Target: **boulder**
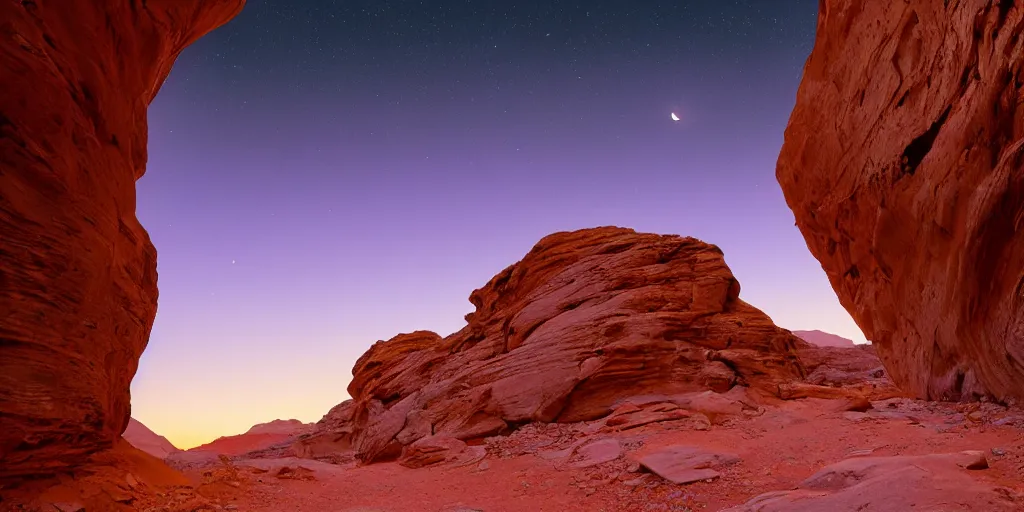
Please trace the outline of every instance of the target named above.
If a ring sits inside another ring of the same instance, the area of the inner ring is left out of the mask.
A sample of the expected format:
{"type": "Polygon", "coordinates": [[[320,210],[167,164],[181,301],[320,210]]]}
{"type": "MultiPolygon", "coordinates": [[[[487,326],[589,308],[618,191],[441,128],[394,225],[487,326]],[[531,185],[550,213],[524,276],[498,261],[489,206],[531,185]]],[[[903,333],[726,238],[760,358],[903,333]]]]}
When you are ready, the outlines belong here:
{"type": "Polygon", "coordinates": [[[826,467],[803,482],[796,489],[768,493],[754,498],[743,505],[729,509],[725,512],[827,512],[853,510],[867,512],[903,512],[909,510],[969,511],[982,510],[995,512],[1020,510],[1021,500],[1011,490],[999,488],[976,480],[967,468],[982,469],[988,465],[980,451],[916,456],[874,457],[855,457],[826,467]]]}
{"type": "Polygon", "coordinates": [[[0,1],[3,35],[0,39],[0,209],[3,248],[0,252],[0,445],[0,479],[48,474],[84,463],[90,454],[112,446],[128,425],[130,413],[129,386],[148,339],[156,311],[157,292],[156,251],[136,216],[135,182],[145,173],[147,156],[147,110],[181,49],[240,12],[245,0],[151,0],[147,3],[100,0],[82,2],[0,1]]]}
{"type": "Polygon", "coordinates": [[[310,444],[329,437],[351,445],[361,460],[368,462],[394,457],[404,446],[429,432],[466,440],[489,437],[528,422],[573,422],[597,419],[609,414],[616,402],[640,395],[676,396],[744,387],[763,395],[775,395],[781,383],[802,379],[803,370],[795,355],[796,347],[806,345],[739,297],[739,286],[718,248],[692,238],[638,233],[628,229],[609,227],[552,234],[539,242],[521,261],[503,271],[469,297],[476,308],[461,331],[445,338],[423,330],[376,343],[356,362],[349,391],[354,401],[320,424],[320,432],[303,441],[310,444]]]}
{"type": "Polygon", "coordinates": [[[447,436],[430,436],[422,438],[405,447],[399,460],[400,465],[414,469],[443,463],[454,459],[467,450],[467,445],[463,441],[447,436]]]}
{"type": "MultiPolygon", "coordinates": [[[[877,354],[875,347],[871,345],[860,345],[853,347],[833,347],[805,346],[798,349],[799,358],[807,372],[804,383],[820,388],[824,392],[811,392],[806,396],[818,396],[824,398],[830,398],[837,393],[849,398],[861,397],[861,399],[882,400],[905,395],[891,380],[877,354]]],[[[788,389],[782,394],[788,394],[788,389]]]]}
{"type": "Polygon", "coordinates": [[[622,454],[622,447],[618,439],[612,438],[602,438],[589,441],[576,448],[574,453],[569,463],[569,466],[576,469],[583,469],[607,463],[618,459],[622,454]]]}
{"type": "Polygon", "coordinates": [[[741,462],[741,458],[734,454],[709,451],[702,448],[690,446],[671,446],[650,452],[637,460],[642,467],[675,484],[684,484],[721,477],[718,469],[741,462]]]}
{"type": "Polygon", "coordinates": [[[873,2],[857,0],[821,1],[816,42],[807,64],[777,166],[777,178],[811,253],[819,260],[841,302],[876,348],[895,384],[920,399],[977,399],[987,395],[1003,401],[1024,397],[1024,239],[1019,234],[1024,213],[1024,121],[1022,94],[1024,59],[1019,43],[1024,27],[1024,4],[986,0],[873,2]]]}

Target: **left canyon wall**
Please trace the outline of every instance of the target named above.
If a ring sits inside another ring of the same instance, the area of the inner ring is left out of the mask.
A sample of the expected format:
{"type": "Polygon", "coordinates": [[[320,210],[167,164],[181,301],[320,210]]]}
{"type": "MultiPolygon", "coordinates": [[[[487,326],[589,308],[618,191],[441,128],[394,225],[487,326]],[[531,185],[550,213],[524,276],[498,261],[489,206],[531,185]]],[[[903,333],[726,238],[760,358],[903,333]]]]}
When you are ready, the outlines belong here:
{"type": "Polygon", "coordinates": [[[147,109],[183,48],[240,13],[245,0],[108,0],[76,1],[9,0],[0,3],[0,172],[0,459],[0,479],[48,474],[81,464],[89,454],[111,446],[124,430],[130,416],[130,384],[150,334],[157,303],[156,251],[136,216],[135,182],[145,173],[147,156],[147,109]]]}

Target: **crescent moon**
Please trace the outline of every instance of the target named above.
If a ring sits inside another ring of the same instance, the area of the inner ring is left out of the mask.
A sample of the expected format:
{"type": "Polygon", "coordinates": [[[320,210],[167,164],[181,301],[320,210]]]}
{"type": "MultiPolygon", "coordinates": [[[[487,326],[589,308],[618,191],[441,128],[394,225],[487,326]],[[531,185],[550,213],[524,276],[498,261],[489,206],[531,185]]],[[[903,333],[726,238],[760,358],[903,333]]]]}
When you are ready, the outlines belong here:
{"type": "Polygon", "coordinates": [[[680,121],[680,119],[677,114],[673,112],[672,114],[671,112],[671,119],[674,121],[680,121]]]}

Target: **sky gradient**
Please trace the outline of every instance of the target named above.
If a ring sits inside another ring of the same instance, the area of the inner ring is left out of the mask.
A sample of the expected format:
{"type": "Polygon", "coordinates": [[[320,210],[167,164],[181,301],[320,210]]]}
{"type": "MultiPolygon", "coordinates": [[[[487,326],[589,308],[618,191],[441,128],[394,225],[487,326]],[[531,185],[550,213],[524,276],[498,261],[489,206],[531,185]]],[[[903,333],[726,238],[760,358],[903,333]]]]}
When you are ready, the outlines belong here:
{"type": "Polygon", "coordinates": [[[863,336],[839,304],[820,266],[807,251],[773,174],[804,62],[813,45],[818,0],[568,1],[321,1],[251,0],[241,16],[185,50],[150,110],[150,158],[147,175],[138,183],[138,215],[157,246],[160,298],[153,334],[132,387],[133,416],[183,449],[246,430],[253,424],[283,417],[313,422],[345,398],[352,364],[375,341],[422,328],[446,335],[463,327],[470,292],[522,257],[542,236],[557,231],[614,224],[657,233],[691,235],[720,246],[742,286],[741,296],[789,329],[821,329],[863,342],[863,336]]]}

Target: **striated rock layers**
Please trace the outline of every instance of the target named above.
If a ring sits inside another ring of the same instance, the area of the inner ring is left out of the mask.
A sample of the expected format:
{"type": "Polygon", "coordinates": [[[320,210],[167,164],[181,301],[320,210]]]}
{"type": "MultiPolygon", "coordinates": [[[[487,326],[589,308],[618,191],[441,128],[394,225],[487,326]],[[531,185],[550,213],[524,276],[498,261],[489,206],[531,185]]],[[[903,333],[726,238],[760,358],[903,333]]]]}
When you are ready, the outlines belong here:
{"type": "Polygon", "coordinates": [[[320,432],[301,441],[299,450],[305,457],[351,448],[364,463],[397,456],[404,447],[428,435],[443,435],[466,441],[500,433],[528,422],[573,422],[606,416],[617,401],[640,395],[668,395],[707,390],[723,392],[739,384],[774,396],[781,383],[800,379],[803,371],[794,354],[801,341],[777,326],[762,312],[739,299],[740,288],[718,248],[692,238],[643,234],[620,228],[601,228],[553,234],[540,241],[521,261],[503,271],[469,297],[476,308],[462,330],[444,339],[432,332],[415,332],[377,343],[357,361],[348,390],[353,399],[334,408],[320,423],[320,432]]]}
{"type": "Polygon", "coordinates": [[[1019,231],[1024,221],[1024,109],[1020,92],[1024,79],[1024,5],[986,0],[874,2],[834,0],[821,3],[816,46],[808,61],[777,168],[777,177],[809,248],[822,265],[842,303],[876,347],[894,382],[918,397],[933,399],[974,399],[988,394],[998,399],[1024,398],[1024,240],[1019,231]]]}
{"type": "Polygon", "coordinates": [[[51,472],[85,461],[89,453],[112,445],[129,423],[129,385],[149,335],[156,308],[156,252],[135,215],[135,182],[146,171],[147,109],[179,52],[197,38],[228,20],[241,9],[245,0],[101,0],[84,2],[0,1],[0,158],[0,328],[0,479],[51,472]]]}

